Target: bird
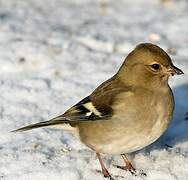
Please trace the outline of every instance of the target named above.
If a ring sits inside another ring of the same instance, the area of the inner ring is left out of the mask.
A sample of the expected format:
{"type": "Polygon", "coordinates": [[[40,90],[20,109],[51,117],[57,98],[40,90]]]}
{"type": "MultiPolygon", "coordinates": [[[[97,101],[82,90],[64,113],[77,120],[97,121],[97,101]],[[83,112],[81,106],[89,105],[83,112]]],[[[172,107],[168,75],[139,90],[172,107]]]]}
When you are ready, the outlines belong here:
{"type": "Polygon", "coordinates": [[[133,173],[137,172],[127,157],[127,154],[137,151],[155,142],[166,130],[171,120],[174,109],[174,100],[173,93],[168,83],[169,77],[171,76],[183,74],[183,71],[174,65],[169,55],[160,47],[151,43],[140,43],[128,54],[117,73],[97,87],[89,96],[87,96],[62,114],[47,121],[41,122],[23,127],[13,131],[13,132],[24,131],[42,127],[53,127],[57,126],[69,131],[79,138],[82,143],[83,143],[95,152],[101,166],[104,177],[109,178],[112,180],[113,178],[107,169],[102,159],[101,154],[112,155],[121,155],[124,161],[124,166],[116,166],[122,169],[133,173]]]}

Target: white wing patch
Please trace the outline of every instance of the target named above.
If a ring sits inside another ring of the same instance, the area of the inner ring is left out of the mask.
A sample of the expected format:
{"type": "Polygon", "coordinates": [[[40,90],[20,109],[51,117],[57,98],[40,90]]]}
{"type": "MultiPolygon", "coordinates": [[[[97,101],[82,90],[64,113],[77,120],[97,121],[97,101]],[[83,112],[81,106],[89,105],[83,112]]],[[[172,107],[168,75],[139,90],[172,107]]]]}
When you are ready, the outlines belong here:
{"type": "Polygon", "coordinates": [[[92,112],[88,112],[87,111],[86,116],[91,116],[92,112]]]}
{"type": "Polygon", "coordinates": [[[85,121],[100,120],[104,118],[106,119],[112,115],[112,108],[108,106],[97,106],[91,101],[89,97],[87,97],[75,105],[63,114],[61,117],[63,117],[71,121],[85,121]]]}
{"type": "MultiPolygon", "coordinates": [[[[96,109],[92,103],[93,102],[90,102],[83,104],[84,107],[90,111],[90,112],[89,112],[85,115],[89,114],[90,113],[90,115],[93,113],[97,116],[100,117],[102,117],[100,112],[96,109]]],[[[88,115],[88,116],[89,116],[89,115],[88,115]]]]}

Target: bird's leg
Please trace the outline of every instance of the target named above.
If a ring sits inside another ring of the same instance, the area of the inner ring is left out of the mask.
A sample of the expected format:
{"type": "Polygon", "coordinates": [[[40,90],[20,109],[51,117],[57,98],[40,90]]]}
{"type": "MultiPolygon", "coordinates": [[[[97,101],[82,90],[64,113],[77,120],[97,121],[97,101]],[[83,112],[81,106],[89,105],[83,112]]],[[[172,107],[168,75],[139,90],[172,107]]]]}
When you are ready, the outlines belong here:
{"type": "Polygon", "coordinates": [[[137,173],[136,172],[136,170],[128,159],[125,154],[123,154],[121,155],[124,161],[125,165],[126,166],[118,166],[116,167],[124,170],[129,171],[133,174],[137,173]]]}
{"type": "Polygon", "coordinates": [[[98,159],[102,169],[102,172],[105,178],[110,178],[110,180],[114,180],[113,179],[108,171],[105,166],[99,153],[97,152],[96,151],[96,155],[98,159]]]}

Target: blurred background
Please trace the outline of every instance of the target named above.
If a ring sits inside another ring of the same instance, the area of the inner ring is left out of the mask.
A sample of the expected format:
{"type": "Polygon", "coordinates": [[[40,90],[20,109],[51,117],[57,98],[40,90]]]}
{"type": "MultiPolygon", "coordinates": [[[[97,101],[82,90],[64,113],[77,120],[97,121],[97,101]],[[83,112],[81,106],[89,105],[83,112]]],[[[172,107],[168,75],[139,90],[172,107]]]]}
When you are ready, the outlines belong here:
{"type": "Polygon", "coordinates": [[[49,180],[53,179],[58,180],[90,180],[103,179],[102,175],[98,172],[99,166],[94,154],[71,135],[61,131],[45,129],[18,134],[10,134],[9,131],[28,124],[51,118],[62,113],[69,107],[90,93],[98,85],[116,72],[128,53],[140,42],[150,42],[158,45],[168,52],[176,66],[184,71],[186,75],[171,78],[170,84],[175,94],[176,106],[173,121],[168,130],[160,140],[149,147],[135,154],[132,158],[138,168],[142,169],[147,173],[147,177],[134,177],[129,174],[115,168],[112,164],[122,164],[121,160],[117,157],[105,157],[109,169],[117,179],[123,179],[172,180],[186,180],[188,176],[188,122],[184,116],[188,109],[188,1],[184,0],[69,0],[0,0],[0,130],[0,179],[13,180],[49,180]]]}

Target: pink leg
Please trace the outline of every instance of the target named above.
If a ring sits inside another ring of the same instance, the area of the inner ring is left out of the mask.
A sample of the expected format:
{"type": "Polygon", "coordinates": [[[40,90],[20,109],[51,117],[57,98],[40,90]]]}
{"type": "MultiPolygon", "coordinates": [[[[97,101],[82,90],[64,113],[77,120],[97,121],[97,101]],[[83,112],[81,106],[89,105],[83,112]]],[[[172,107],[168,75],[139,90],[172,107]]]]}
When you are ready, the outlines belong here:
{"type": "Polygon", "coordinates": [[[121,155],[124,161],[125,165],[126,166],[118,166],[116,167],[124,170],[129,171],[133,174],[137,173],[136,172],[136,170],[126,156],[126,155],[123,154],[121,155]]]}
{"type": "Polygon", "coordinates": [[[110,178],[110,180],[114,180],[113,179],[108,171],[105,166],[99,153],[97,152],[96,151],[96,155],[98,159],[102,169],[102,172],[105,178],[110,178]]]}

